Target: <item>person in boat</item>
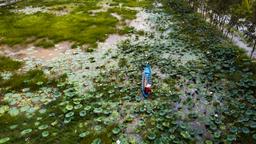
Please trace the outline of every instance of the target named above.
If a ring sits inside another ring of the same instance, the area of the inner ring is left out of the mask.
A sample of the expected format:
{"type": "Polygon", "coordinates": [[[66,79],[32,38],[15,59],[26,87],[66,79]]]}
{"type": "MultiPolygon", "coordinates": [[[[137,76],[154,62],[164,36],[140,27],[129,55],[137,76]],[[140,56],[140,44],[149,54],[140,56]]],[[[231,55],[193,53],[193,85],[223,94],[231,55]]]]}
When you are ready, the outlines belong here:
{"type": "Polygon", "coordinates": [[[151,84],[148,82],[146,78],[144,80],[144,93],[149,96],[152,92],[151,88],[151,84]]]}
{"type": "Polygon", "coordinates": [[[143,95],[146,99],[148,97],[152,94],[151,85],[152,85],[151,82],[151,67],[148,63],[144,68],[142,75],[142,80],[143,78],[141,90],[143,95]]]}
{"type": "Polygon", "coordinates": [[[148,95],[150,95],[152,93],[151,86],[150,84],[146,84],[144,89],[144,93],[148,95]]]}

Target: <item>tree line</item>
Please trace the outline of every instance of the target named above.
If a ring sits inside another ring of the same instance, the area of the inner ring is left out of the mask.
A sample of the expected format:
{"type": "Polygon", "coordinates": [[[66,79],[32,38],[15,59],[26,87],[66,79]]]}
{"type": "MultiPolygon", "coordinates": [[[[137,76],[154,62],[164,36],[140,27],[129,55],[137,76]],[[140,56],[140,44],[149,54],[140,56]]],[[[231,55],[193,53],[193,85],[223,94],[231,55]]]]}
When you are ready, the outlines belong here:
{"type": "Polygon", "coordinates": [[[242,32],[243,35],[248,44],[252,47],[251,56],[251,58],[256,48],[256,0],[186,0],[195,12],[200,12],[206,20],[208,20],[213,24],[219,27],[224,34],[226,36],[231,35],[233,38],[234,32],[233,34],[234,30],[238,30],[238,31],[242,32]]]}

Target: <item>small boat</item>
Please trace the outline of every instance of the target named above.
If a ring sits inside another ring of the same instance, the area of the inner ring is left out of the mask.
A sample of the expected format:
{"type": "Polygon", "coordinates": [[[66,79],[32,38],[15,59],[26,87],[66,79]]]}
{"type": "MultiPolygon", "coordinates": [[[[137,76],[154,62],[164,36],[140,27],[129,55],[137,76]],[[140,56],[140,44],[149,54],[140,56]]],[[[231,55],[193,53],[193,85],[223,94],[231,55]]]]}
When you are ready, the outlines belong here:
{"type": "Polygon", "coordinates": [[[152,83],[151,78],[151,68],[150,64],[146,64],[146,66],[144,68],[142,75],[142,82],[141,91],[144,98],[148,98],[151,94],[151,87],[152,83]]]}

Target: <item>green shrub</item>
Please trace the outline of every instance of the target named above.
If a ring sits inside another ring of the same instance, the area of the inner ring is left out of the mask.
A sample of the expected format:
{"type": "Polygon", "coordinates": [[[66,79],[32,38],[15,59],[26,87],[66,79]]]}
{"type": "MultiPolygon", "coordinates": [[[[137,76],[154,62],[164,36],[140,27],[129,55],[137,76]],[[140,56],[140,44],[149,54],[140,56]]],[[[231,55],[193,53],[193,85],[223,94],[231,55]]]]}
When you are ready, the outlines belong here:
{"type": "Polygon", "coordinates": [[[53,45],[55,45],[53,41],[48,39],[43,39],[41,40],[34,45],[36,46],[46,48],[50,48],[55,46],[53,45]]]}
{"type": "Polygon", "coordinates": [[[22,64],[22,62],[16,61],[11,59],[11,58],[3,56],[0,56],[0,72],[3,71],[14,71],[20,68],[21,68],[22,64]]]}

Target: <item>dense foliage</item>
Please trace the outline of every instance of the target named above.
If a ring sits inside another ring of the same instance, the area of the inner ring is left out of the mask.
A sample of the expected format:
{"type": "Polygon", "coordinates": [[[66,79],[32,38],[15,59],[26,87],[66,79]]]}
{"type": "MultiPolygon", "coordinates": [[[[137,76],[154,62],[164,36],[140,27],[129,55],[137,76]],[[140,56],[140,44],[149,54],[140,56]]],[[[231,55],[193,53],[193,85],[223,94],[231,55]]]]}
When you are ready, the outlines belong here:
{"type": "Polygon", "coordinates": [[[239,30],[241,30],[243,34],[247,41],[253,48],[251,53],[253,54],[256,48],[256,1],[254,0],[224,0],[226,1],[220,0],[186,0],[190,5],[193,9],[194,11],[198,11],[198,10],[202,13],[205,18],[209,17],[211,22],[212,23],[217,26],[223,31],[225,31],[226,35],[232,33],[234,29],[239,30]]]}

